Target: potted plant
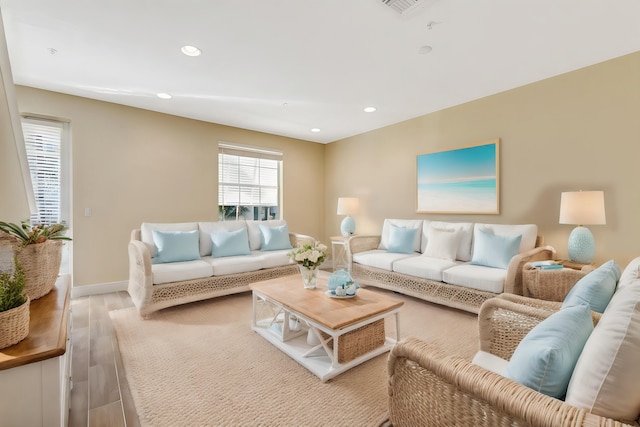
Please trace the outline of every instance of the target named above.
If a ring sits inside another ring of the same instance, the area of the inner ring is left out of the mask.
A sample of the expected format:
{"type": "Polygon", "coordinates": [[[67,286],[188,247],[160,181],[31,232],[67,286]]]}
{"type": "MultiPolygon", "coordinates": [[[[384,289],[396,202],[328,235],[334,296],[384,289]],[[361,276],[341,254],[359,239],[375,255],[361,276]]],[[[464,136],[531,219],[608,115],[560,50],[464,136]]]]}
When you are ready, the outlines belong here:
{"type": "Polygon", "coordinates": [[[0,271],[0,348],[4,348],[16,344],[25,338],[29,332],[29,313],[30,299],[24,292],[25,284],[25,275],[24,270],[19,264],[16,257],[14,257],[14,267],[13,272],[0,271]]]}
{"type": "Polygon", "coordinates": [[[42,225],[33,226],[27,221],[22,221],[21,225],[0,221],[0,231],[4,232],[5,236],[12,240],[10,243],[14,248],[17,261],[24,270],[25,278],[25,292],[32,301],[49,293],[55,284],[60,269],[62,241],[72,239],[64,235],[68,228],[62,224],[42,225]]]}

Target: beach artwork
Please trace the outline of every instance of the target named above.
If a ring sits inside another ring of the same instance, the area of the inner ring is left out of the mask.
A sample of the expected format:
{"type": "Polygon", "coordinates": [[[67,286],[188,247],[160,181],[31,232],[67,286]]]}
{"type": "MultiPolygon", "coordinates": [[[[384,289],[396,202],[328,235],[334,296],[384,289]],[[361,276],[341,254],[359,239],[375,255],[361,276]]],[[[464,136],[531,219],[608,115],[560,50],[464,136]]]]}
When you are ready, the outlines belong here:
{"type": "Polygon", "coordinates": [[[417,156],[417,212],[424,213],[499,214],[499,138],[476,145],[464,148],[421,155],[417,156]]]}

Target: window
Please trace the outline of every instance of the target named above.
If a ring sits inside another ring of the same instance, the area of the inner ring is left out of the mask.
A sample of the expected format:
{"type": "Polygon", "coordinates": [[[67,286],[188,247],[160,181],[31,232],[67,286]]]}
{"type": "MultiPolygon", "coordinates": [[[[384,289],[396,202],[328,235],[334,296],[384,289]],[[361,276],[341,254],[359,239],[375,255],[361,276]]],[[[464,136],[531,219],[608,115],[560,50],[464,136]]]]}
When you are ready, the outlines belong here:
{"type": "MultiPolygon", "coordinates": [[[[69,123],[49,119],[29,117],[22,117],[22,126],[27,157],[36,205],[36,212],[32,214],[30,221],[32,225],[62,223],[69,227],[70,209],[70,183],[69,179],[70,161],[70,152],[69,123]]],[[[62,273],[68,272],[70,268],[68,264],[69,256],[68,251],[69,245],[63,245],[63,260],[61,268],[62,273]]]]}
{"type": "Polygon", "coordinates": [[[239,219],[258,220],[281,219],[281,186],[282,152],[219,143],[218,164],[218,175],[219,220],[234,220],[239,219]]]}

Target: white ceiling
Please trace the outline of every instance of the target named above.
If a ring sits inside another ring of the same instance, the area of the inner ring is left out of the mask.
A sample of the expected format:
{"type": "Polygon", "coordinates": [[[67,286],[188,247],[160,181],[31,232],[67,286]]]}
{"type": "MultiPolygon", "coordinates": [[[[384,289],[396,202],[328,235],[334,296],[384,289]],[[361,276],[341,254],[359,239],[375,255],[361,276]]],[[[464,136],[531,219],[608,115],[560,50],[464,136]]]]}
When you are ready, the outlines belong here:
{"type": "Polygon", "coordinates": [[[640,0],[427,0],[404,16],[377,0],[0,0],[14,82],[19,84],[253,130],[324,143],[358,134],[640,50],[640,0]],[[179,52],[182,45],[195,45],[204,52],[199,58],[188,57],[179,52]],[[169,101],[156,98],[159,91],[174,95],[169,101]],[[417,53],[423,44],[433,47],[429,54],[417,53]],[[363,113],[364,106],[377,106],[375,113],[363,113]],[[318,134],[310,131],[314,127],[322,129],[318,134]]]}

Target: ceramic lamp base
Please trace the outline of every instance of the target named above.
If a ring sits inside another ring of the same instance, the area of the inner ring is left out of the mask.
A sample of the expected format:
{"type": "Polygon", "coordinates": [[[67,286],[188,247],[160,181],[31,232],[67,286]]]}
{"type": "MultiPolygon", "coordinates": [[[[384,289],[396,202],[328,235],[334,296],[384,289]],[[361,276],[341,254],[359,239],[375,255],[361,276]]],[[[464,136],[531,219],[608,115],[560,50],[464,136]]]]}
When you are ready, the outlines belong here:
{"type": "Polygon", "coordinates": [[[341,233],[343,237],[348,237],[354,234],[355,232],[355,221],[352,217],[348,216],[342,220],[341,225],[341,233]]]}
{"type": "Polygon", "coordinates": [[[591,232],[587,227],[579,226],[572,230],[568,242],[568,253],[571,261],[583,264],[588,264],[592,262],[595,254],[595,241],[591,232]]]}

